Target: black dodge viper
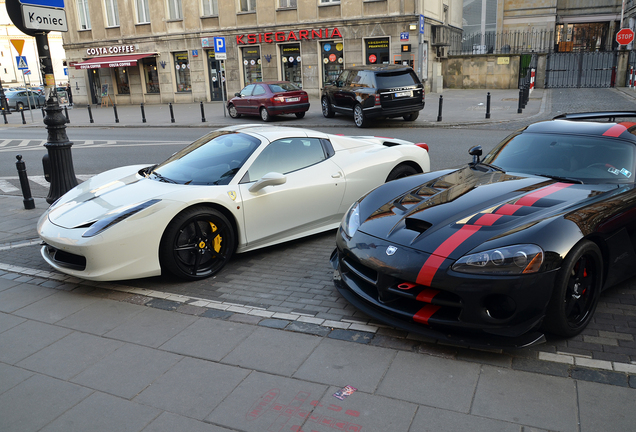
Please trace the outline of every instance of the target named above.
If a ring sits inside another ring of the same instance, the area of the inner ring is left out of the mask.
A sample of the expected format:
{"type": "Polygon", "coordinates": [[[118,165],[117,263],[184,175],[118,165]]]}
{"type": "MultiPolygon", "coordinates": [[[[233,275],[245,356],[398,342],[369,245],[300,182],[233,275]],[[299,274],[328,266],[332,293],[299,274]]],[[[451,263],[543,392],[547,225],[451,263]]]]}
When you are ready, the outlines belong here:
{"type": "Polygon", "coordinates": [[[581,332],[591,320],[602,291],[636,274],[636,186],[636,123],[621,121],[636,116],[636,111],[565,114],[552,120],[532,124],[508,136],[482,159],[481,147],[471,148],[472,162],[462,167],[403,178],[377,187],[350,207],[338,231],[332,260],[335,286],[348,301],[371,317],[392,326],[452,344],[477,347],[518,348],[544,342],[546,333],[569,338],[581,332]]]}

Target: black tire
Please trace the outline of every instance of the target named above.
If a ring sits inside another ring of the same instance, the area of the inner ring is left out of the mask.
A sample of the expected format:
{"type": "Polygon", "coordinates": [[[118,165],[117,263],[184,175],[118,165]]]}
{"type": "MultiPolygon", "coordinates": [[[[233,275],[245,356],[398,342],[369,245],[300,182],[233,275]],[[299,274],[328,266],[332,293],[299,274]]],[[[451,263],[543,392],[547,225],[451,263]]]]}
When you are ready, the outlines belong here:
{"type": "Polygon", "coordinates": [[[296,112],[295,114],[298,119],[300,119],[304,118],[306,113],[304,112],[296,112]]]}
{"type": "Polygon", "coordinates": [[[365,115],[361,105],[357,104],[354,108],[353,113],[354,118],[354,122],[357,127],[362,128],[366,127],[368,124],[368,120],[365,115]]]}
{"type": "Polygon", "coordinates": [[[170,222],[163,235],[160,246],[160,262],[163,269],[182,279],[193,280],[203,279],[213,275],[222,269],[232,256],[236,246],[236,236],[231,224],[225,216],[218,211],[210,208],[200,207],[194,207],[185,210],[179,214],[170,222]]]}
{"type": "Polygon", "coordinates": [[[413,112],[403,116],[404,120],[409,121],[415,121],[419,116],[419,111],[415,111],[413,112]]]}
{"type": "Polygon", "coordinates": [[[409,165],[402,164],[397,166],[391,171],[387,177],[386,182],[406,177],[420,173],[417,169],[409,165]]]}
{"type": "Polygon", "coordinates": [[[241,114],[238,113],[235,106],[233,104],[229,104],[228,107],[228,112],[231,118],[237,118],[241,117],[241,114]]]}
{"type": "Polygon", "coordinates": [[[327,97],[325,96],[324,96],[321,101],[321,107],[323,116],[327,118],[332,118],[336,115],[327,97]]]}
{"type": "Polygon", "coordinates": [[[272,117],[264,106],[260,110],[260,114],[261,118],[264,122],[268,122],[272,120],[272,117]]]}
{"type": "Polygon", "coordinates": [[[551,298],[542,327],[545,331],[559,336],[570,337],[577,335],[585,328],[591,319],[598,302],[602,285],[603,265],[602,255],[597,245],[590,241],[584,240],[574,246],[564,261],[561,269],[557,275],[551,298]]]}

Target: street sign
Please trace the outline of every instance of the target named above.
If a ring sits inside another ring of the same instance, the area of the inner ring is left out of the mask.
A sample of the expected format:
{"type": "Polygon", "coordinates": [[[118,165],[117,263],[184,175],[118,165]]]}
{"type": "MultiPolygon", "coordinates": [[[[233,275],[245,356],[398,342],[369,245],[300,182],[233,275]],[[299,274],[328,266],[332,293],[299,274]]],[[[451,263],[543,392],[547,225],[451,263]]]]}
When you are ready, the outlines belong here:
{"type": "Polygon", "coordinates": [[[23,74],[26,75],[30,75],[31,73],[32,72],[28,69],[24,70],[23,69],[23,74]]]}
{"type": "Polygon", "coordinates": [[[10,41],[20,56],[22,55],[22,51],[24,46],[25,41],[22,39],[11,39],[10,41]]]}
{"type": "Polygon", "coordinates": [[[27,70],[28,68],[26,57],[27,56],[16,56],[16,58],[17,68],[20,70],[27,70]]]}
{"type": "Polygon", "coordinates": [[[218,60],[225,60],[227,59],[226,48],[225,38],[223,37],[214,37],[214,43],[215,59],[218,60]]]}
{"type": "Polygon", "coordinates": [[[623,28],[618,32],[616,36],[616,40],[619,45],[626,45],[630,43],[634,40],[634,31],[631,31],[633,30],[627,28],[623,28]]]}
{"type": "Polygon", "coordinates": [[[30,5],[47,7],[56,8],[64,8],[64,0],[20,0],[20,3],[24,5],[26,4],[30,5]]]}
{"type": "Polygon", "coordinates": [[[424,15],[420,15],[419,18],[419,32],[420,34],[424,34],[425,24],[425,17],[424,15]]]}
{"type": "Polygon", "coordinates": [[[68,30],[65,10],[48,7],[38,6],[34,6],[22,4],[22,12],[24,25],[26,28],[43,31],[52,31],[67,32],[68,30]]]}

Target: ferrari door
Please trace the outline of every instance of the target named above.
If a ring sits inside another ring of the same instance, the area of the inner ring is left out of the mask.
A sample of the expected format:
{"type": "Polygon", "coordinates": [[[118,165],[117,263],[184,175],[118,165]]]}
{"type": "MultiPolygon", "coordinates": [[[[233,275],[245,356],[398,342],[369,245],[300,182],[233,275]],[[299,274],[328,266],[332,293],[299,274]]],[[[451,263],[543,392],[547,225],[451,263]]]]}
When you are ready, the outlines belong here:
{"type": "Polygon", "coordinates": [[[343,174],[340,168],[327,157],[320,138],[282,138],[269,144],[259,155],[249,168],[239,187],[244,209],[244,228],[249,248],[319,231],[323,227],[336,223],[341,218],[338,214],[345,188],[343,174]],[[252,187],[265,175],[272,172],[285,175],[285,180],[283,184],[267,186],[257,191],[252,187]]]}

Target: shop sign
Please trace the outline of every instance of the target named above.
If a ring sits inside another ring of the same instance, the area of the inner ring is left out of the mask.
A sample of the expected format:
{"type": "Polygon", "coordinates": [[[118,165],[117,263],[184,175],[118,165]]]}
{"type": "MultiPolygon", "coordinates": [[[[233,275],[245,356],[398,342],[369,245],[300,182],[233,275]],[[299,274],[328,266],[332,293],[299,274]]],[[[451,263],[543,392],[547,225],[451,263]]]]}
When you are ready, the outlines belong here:
{"type": "Polygon", "coordinates": [[[301,30],[285,32],[270,32],[254,34],[240,35],[236,35],[236,41],[237,45],[241,45],[263,43],[285,42],[315,39],[320,39],[343,38],[338,28],[330,29],[326,28],[324,29],[301,30]]]}
{"type": "Polygon", "coordinates": [[[135,49],[134,45],[122,45],[120,46],[112,46],[91,48],[87,48],[86,53],[89,56],[93,56],[113,54],[134,53],[135,49]]]}

